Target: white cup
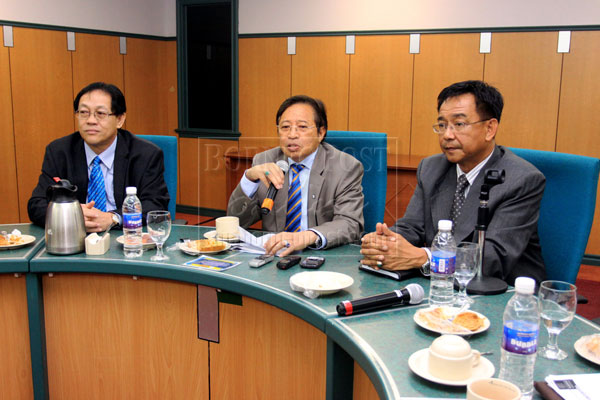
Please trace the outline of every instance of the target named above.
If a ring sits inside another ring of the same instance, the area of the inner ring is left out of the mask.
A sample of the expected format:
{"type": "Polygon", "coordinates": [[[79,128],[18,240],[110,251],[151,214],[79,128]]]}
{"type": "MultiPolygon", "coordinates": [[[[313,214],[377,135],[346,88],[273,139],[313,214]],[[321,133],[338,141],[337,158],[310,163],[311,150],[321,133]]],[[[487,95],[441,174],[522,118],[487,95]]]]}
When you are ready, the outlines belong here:
{"type": "Polygon", "coordinates": [[[234,216],[224,216],[216,219],[216,233],[217,239],[234,239],[239,238],[239,218],[234,216]]]}
{"type": "Polygon", "coordinates": [[[480,353],[476,350],[472,350],[468,342],[462,337],[455,335],[442,335],[433,341],[428,352],[428,365],[429,373],[438,378],[451,381],[462,381],[468,379],[472,376],[473,368],[480,362],[480,353]]]}
{"type": "Polygon", "coordinates": [[[495,378],[484,378],[482,379],[474,380],[467,385],[467,400],[517,400],[521,398],[521,391],[517,386],[507,381],[495,378]]]}

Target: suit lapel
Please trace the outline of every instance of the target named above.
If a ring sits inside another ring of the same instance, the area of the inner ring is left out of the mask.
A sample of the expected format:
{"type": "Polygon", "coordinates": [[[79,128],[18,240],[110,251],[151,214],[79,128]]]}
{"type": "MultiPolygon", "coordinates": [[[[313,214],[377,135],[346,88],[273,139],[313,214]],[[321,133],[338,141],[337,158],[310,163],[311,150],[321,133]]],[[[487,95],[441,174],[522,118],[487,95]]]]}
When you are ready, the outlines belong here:
{"type": "Polygon", "coordinates": [[[308,203],[307,206],[308,220],[307,218],[308,227],[317,226],[316,215],[316,208],[322,187],[323,187],[324,173],[326,166],[327,157],[325,148],[321,145],[319,145],[318,150],[310,172],[308,194],[307,199],[308,203]]]}
{"type": "MultiPolygon", "coordinates": [[[[274,200],[274,205],[276,224],[276,232],[280,232],[284,231],[287,211],[288,190],[289,186],[289,174],[291,174],[291,168],[285,175],[284,179],[284,183],[282,189],[278,191],[274,200]],[[283,210],[279,213],[278,210],[283,210]]],[[[281,151],[277,158],[272,162],[276,162],[280,160],[283,160],[287,162],[287,158],[281,151]]]]}
{"type": "Polygon", "coordinates": [[[116,149],[115,152],[114,167],[113,182],[113,186],[115,201],[117,208],[123,203],[125,192],[126,178],[129,150],[129,142],[119,129],[116,149]]]}
{"type": "Polygon", "coordinates": [[[436,191],[432,193],[431,208],[432,220],[435,226],[435,231],[437,231],[437,221],[445,219],[449,219],[450,211],[457,182],[456,169],[455,164],[450,164],[446,172],[441,178],[436,191]]]}
{"type": "Polygon", "coordinates": [[[73,152],[74,156],[74,162],[72,174],[73,178],[71,183],[77,186],[78,199],[81,204],[85,204],[87,201],[88,175],[88,168],[86,156],[83,139],[82,140],[80,135],[80,140],[77,141],[73,152]]]}

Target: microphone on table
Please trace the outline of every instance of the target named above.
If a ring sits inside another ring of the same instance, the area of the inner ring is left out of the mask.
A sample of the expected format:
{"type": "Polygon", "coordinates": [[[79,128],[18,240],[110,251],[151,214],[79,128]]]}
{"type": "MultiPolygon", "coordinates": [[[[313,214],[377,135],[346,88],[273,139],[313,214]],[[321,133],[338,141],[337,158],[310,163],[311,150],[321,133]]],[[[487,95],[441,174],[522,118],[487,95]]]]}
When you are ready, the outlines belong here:
{"type": "MultiPolygon", "coordinates": [[[[261,214],[266,215],[271,211],[274,204],[274,199],[278,189],[271,183],[267,191],[267,195],[263,201],[261,208],[261,214]]],[[[289,171],[289,166],[287,162],[283,160],[280,160],[275,164],[280,167],[284,174],[284,175],[289,171]]]]}
{"type": "Polygon", "coordinates": [[[346,316],[380,309],[397,305],[412,304],[418,304],[422,302],[424,297],[424,290],[422,286],[418,284],[409,284],[404,288],[387,293],[372,296],[361,299],[353,300],[347,300],[343,301],[336,306],[336,310],[339,316],[346,316]]]}

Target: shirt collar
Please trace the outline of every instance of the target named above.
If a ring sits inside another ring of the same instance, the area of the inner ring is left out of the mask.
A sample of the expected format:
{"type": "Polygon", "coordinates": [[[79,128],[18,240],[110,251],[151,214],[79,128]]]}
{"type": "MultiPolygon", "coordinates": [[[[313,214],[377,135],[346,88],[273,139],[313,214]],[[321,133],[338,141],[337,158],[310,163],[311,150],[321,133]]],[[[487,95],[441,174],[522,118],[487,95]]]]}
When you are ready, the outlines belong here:
{"type": "Polygon", "coordinates": [[[118,138],[118,135],[113,142],[106,150],[99,154],[97,154],[90,148],[88,144],[84,142],[84,147],[86,155],[86,159],[88,168],[90,167],[95,157],[99,156],[103,164],[110,170],[113,166],[118,138]]]}
{"type": "Polygon", "coordinates": [[[458,181],[458,177],[459,179],[461,175],[466,175],[466,177],[469,183],[469,185],[472,185],[481,170],[491,157],[493,155],[494,149],[492,149],[491,153],[482,161],[470,171],[466,173],[462,171],[458,164],[456,164],[457,178],[458,181]]]}
{"type": "Polygon", "coordinates": [[[317,153],[319,149],[319,147],[317,147],[317,148],[314,152],[309,155],[304,159],[301,162],[297,163],[295,161],[288,157],[288,162],[290,166],[293,164],[300,164],[304,165],[305,169],[311,169],[315,159],[317,153]]]}

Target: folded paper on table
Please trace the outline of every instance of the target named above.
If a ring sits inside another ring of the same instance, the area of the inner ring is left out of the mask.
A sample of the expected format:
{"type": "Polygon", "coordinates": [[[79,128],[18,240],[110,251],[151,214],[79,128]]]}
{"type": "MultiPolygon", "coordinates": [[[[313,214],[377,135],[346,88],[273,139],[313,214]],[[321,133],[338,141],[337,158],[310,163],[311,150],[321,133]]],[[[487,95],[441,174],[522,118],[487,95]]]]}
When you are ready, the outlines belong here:
{"type": "Polygon", "coordinates": [[[243,228],[239,226],[240,239],[240,243],[237,243],[232,246],[232,249],[244,252],[255,254],[265,254],[265,250],[264,245],[273,234],[266,234],[262,236],[258,237],[254,236],[243,228]]]}
{"type": "Polygon", "coordinates": [[[600,374],[583,374],[561,375],[550,375],[545,378],[545,380],[552,389],[565,400],[580,400],[583,398],[592,399],[596,398],[598,381],[600,378],[600,374]]]}

